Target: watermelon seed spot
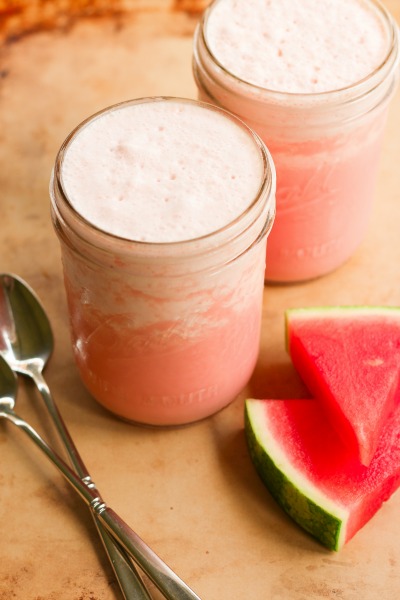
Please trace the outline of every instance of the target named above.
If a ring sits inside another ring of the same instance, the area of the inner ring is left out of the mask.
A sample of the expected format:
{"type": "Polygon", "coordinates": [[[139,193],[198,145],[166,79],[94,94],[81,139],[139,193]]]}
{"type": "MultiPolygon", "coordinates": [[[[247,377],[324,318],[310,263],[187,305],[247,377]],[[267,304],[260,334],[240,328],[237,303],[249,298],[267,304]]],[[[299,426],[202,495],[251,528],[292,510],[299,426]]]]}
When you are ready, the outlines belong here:
{"type": "Polygon", "coordinates": [[[373,367],[382,365],[384,363],[383,359],[379,358],[377,358],[373,359],[365,360],[364,363],[365,364],[373,367]]]}

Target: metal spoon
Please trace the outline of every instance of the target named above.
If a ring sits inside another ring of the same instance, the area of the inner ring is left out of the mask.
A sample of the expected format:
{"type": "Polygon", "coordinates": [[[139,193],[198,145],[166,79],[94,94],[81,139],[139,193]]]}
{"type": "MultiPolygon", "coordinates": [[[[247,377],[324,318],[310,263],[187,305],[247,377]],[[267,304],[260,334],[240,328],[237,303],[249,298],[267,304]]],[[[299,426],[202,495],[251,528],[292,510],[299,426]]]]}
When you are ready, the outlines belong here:
{"type": "MultiPolygon", "coordinates": [[[[48,387],[42,375],[42,370],[52,350],[53,338],[49,321],[37,297],[21,278],[8,274],[2,274],[0,278],[0,352],[7,360],[14,370],[32,377],[41,393],[80,478],[80,486],[76,484],[77,477],[48,445],[27,423],[16,417],[10,418],[10,412],[6,413],[4,406],[0,406],[3,410],[0,416],[7,418],[23,429],[47,455],[91,507],[98,520],[102,522],[111,534],[125,549],[128,554],[137,562],[168,600],[199,600],[197,595],[189,589],[120,518],[103,503],[77,450],[53,400],[48,387]]],[[[134,597],[138,599],[149,598],[148,594],[142,590],[134,597]]]]}
{"type": "Polygon", "coordinates": [[[201,600],[144,542],[112,509],[107,506],[90,478],[83,480],[69,467],[29,423],[18,416],[14,411],[17,386],[16,376],[4,358],[0,355],[0,417],[8,420],[25,432],[41,451],[45,454],[91,509],[94,515],[113,537],[138,564],[168,600],[201,600]]]}
{"type": "MultiPolygon", "coordinates": [[[[42,371],[53,350],[53,336],[50,324],[45,312],[33,291],[19,278],[10,274],[1,274],[0,279],[0,352],[14,371],[31,377],[38,388],[77,474],[83,480],[90,480],[89,474],[78,452],[42,375],[42,371]]],[[[125,600],[151,600],[138,572],[123,550],[117,545],[95,518],[94,520],[98,531],[125,600]]]]}

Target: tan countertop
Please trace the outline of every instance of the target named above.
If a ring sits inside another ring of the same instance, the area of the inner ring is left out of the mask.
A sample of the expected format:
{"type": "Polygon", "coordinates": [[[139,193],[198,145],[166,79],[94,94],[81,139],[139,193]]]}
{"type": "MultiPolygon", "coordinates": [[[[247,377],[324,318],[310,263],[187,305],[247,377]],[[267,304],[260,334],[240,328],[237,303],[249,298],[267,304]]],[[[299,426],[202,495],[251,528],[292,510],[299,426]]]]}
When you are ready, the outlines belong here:
{"type": "MultiPolygon", "coordinates": [[[[306,393],[284,349],[283,313],[287,307],[321,304],[369,304],[400,305],[400,93],[393,102],[383,152],[373,220],[364,243],[350,261],[333,274],[302,285],[266,287],[260,358],[249,386],[226,410],[203,422],[180,429],[159,430],[137,427],[117,420],[100,408],[83,388],[72,360],[58,242],[50,224],[48,182],[56,151],[68,132],[85,117],[108,105],[129,98],[151,95],[197,96],[191,73],[192,35],[198,15],[183,11],[202,2],[131,2],[129,12],[75,20],[62,28],[26,27],[28,34],[4,41],[0,49],[0,271],[18,273],[37,291],[49,313],[57,345],[45,374],[66,421],[92,475],[107,501],[204,600],[270,599],[275,600],[394,600],[400,597],[400,497],[398,492],[338,555],[327,551],[287,518],[260,483],[247,454],[243,430],[243,401],[245,397],[303,397],[306,393]]],[[[0,471],[0,600],[121,600],[115,580],[85,506],[27,439],[9,424],[0,423],[1,466],[0,471]]],[[[41,409],[40,400],[32,385],[24,380],[20,388],[17,410],[53,440],[41,409]]],[[[386,0],[386,4],[400,23],[400,0],[386,0]]]]}

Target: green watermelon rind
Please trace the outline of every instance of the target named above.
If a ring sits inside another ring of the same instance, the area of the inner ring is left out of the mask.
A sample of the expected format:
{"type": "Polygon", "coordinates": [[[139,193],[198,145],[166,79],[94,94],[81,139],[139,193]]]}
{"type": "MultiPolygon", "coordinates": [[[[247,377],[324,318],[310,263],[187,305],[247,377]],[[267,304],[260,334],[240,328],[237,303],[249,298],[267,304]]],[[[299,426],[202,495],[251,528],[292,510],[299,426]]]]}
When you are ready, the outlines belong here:
{"type": "Polygon", "coordinates": [[[247,445],[251,459],[258,474],[274,499],[281,507],[296,523],[331,551],[338,551],[344,545],[346,538],[346,532],[349,515],[347,510],[342,506],[337,504],[319,489],[305,476],[300,473],[292,464],[289,457],[284,452],[279,441],[275,442],[265,426],[265,418],[264,401],[250,399],[245,402],[245,430],[247,445]]]}
{"type": "Polygon", "coordinates": [[[286,313],[296,313],[313,316],[317,313],[321,314],[325,314],[331,318],[332,314],[336,313],[341,316],[347,313],[352,315],[371,314],[381,315],[386,314],[397,315],[400,319],[400,306],[368,305],[333,305],[331,306],[315,306],[295,308],[290,308],[286,310],[286,313]]]}

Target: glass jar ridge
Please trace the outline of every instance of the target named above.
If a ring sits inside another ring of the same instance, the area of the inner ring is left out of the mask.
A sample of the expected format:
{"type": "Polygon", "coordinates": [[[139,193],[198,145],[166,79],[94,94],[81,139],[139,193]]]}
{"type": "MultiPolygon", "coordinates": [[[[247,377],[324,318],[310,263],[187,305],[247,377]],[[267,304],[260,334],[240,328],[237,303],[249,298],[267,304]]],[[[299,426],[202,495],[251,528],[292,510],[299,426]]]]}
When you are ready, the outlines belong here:
{"type": "Polygon", "coordinates": [[[263,113],[262,122],[272,126],[281,127],[283,122],[289,127],[303,126],[314,127],[322,126],[327,127],[333,126],[355,119],[372,110],[378,105],[390,98],[394,91],[400,75],[399,66],[399,41],[398,26],[386,8],[378,0],[365,0],[375,5],[385,21],[389,36],[388,50],[384,59],[370,74],[348,86],[319,93],[298,93],[279,91],[258,86],[245,80],[230,72],[213,54],[207,41],[206,29],[208,19],[215,5],[224,0],[214,0],[205,11],[195,31],[193,50],[193,72],[198,88],[204,92],[206,97],[212,100],[217,106],[221,106],[248,121],[250,112],[259,113],[259,109],[268,104],[268,113],[263,113]],[[282,107],[286,112],[282,116],[282,107]],[[231,104],[230,95],[234,97],[231,104]]]}
{"type": "Polygon", "coordinates": [[[58,152],[51,178],[50,188],[53,201],[51,208],[56,230],[66,243],[80,250],[87,260],[98,261],[101,252],[101,262],[115,268],[115,254],[121,258],[120,264],[133,265],[140,270],[142,263],[145,270],[149,262],[153,262],[161,258],[177,276],[181,270],[183,274],[209,268],[214,270],[243,253],[259,238],[269,234],[274,220],[275,212],[275,196],[276,180],[273,162],[268,150],[258,136],[243,123],[240,124],[252,138],[259,149],[263,167],[263,173],[258,192],[244,212],[231,222],[216,231],[198,238],[175,242],[150,243],[121,238],[95,226],[79,214],[70,202],[63,187],[61,174],[63,158],[67,147],[82,128],[105,113],[133,105],[151,102],[175,102],[194,103],[199,106],[204,105],[209,110],[218,111],[230,119],[234,118],[227,111],[205,103],[185,99],[169,97],[152,97],[137,99],[120,103],[100,111],[83,122],[69,134],[58,152]]]}

